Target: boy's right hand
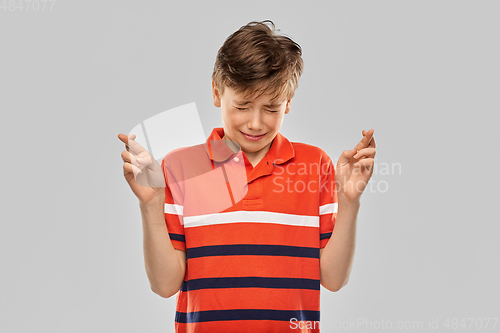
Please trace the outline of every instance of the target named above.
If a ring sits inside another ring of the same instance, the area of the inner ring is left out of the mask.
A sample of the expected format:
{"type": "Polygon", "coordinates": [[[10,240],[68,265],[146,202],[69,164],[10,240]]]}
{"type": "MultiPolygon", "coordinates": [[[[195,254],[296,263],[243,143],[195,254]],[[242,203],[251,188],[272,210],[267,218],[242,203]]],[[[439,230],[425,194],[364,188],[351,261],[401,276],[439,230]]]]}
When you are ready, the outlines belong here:
{"type": "Polygon", "coordinates": [[[124,176],[132,190],[141,204],[147,204],[151,203],[155,200],[164,200],[166,182],[164,176],[163,170],[157,161],[153,158],[149,152],[135,141],[136,136],[133,133],[128,136],[120,133],[117,137],[125,144],[126,150],[123,151],[121,155],[124,162],[123,166],[124,176]]]}

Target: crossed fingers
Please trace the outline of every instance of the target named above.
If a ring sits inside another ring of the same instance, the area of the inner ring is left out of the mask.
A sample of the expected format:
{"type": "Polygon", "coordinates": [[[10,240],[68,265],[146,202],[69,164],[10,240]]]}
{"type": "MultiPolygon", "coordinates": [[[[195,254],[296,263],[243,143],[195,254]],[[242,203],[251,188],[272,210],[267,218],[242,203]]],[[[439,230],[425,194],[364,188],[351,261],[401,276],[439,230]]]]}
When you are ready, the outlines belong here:
{"type": "Polygon", "coordinates": [[[363,130],[362,133],[364,137],[361,140],[356,146],[353,151],[354,153],[353,158],[359,160],[366,158],[374,158],[376,151],[375,146],[376,148],[375,140],[373,137],[374,130],[372,128],[368,131],[363,130]]]}

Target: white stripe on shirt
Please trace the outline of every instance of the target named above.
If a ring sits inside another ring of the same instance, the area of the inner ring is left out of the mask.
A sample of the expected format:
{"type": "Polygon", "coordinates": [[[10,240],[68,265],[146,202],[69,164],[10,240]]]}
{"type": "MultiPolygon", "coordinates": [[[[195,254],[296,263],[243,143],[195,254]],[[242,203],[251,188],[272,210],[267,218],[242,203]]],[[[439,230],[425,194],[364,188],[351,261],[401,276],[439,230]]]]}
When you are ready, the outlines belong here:
{"type": "Polygon", "coordinates": [[[193,216],[184,217],[184,228],[210,225],[214,225],[224,223],[253,222],[254,223],[272,223],[296,226],[319,227],[319,216],[311,216],[290,214],[262,211],[237,211],[233,212],[230,212],[193,216]]]}
{"type": "Polygon", "coordinates": [[[330,204],[326,204],[319,207],[320,209],[320,215],[326,214],[337,213],[338,209],[338,203],[332,203],[330,204]]]}
{"type": "Polygon", "coordinates": [[[164,213],[179,215],[183,215],[183,206],[175,204],[169,204],[165,203],[165,206],[164,213]]]}

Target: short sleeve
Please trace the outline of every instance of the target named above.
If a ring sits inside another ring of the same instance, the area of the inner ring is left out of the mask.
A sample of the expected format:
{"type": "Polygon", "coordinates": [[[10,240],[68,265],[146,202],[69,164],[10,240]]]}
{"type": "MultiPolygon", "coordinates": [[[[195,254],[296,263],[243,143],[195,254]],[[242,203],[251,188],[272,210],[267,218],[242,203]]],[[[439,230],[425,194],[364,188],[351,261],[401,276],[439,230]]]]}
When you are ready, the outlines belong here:
{"type": "Polygon", "coordinates": [[[322,166],[321,170],[319,215],[320,237],[320,248],[324,248],[327,244],[332,234],[336,220],[338,207],[338,203],[336,191],[335,174],[335,170],[332,162],[330,158],[326,158],[322,166]]]}
{"type": "Polygon", "coordinates": [[[165,190],[165,205],[164,210],[165,220],[170,239],[174,248],[179,250],[186,251],[186,246],[183,219],[183,202],[181,192],[178,185],[174,177],[165,163],[165,159],[163,159],[161,165],[165,178],[166,183],[165,190]]]}

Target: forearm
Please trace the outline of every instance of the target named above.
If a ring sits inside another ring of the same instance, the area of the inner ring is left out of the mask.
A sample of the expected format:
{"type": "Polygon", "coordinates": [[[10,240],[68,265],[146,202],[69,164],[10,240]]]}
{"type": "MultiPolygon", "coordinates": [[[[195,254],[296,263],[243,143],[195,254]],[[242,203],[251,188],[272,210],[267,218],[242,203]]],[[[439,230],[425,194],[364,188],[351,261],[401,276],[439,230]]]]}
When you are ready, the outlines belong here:
{"type": "Polygon", "coordinates": [[[343,287],[347,282],[349,278],[353,263],[355,247],[357,216],[360,205],[359,201],[354,203],[343,201],[339,199],[338,211],[336,220],[334,230],[330,239],[322,252],[320,259],[320,264],[321,284],[326,288],[332,291],[336,291],[343,287]]]}
{"type": "Polygon", "coordinates": [[[143,227],[143,244],[145,267],[152,291],[161,296],[165,297],[169,297],[179,290],[184,278],[182,268],[177,254],[171,242],[165,221],[164,212],[164,201],[157,200],[149,205],[140,205],[143,227]]]}

